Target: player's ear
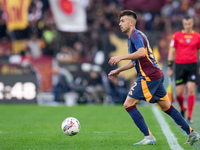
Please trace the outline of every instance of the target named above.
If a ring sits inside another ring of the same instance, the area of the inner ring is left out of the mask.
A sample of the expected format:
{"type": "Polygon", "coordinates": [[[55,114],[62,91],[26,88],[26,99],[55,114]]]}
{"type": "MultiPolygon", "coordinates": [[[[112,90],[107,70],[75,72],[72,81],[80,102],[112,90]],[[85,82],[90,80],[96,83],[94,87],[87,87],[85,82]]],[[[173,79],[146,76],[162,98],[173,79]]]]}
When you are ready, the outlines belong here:
{"type": "Polygon", "coordinates": [[[133,18],[131,21],[131,25],[135,25],[136,23],[136,22],[133,18]]]}
{"type": "Polygon", "coordinates": [[[133,23],[134,24],[136,24],[136,21],[133,17],[131,20],[133,23]]]}
{"type": "Polygon", "coordinates": [[[192,27],[194,25],[194,21],[192,19],[192,27]]]}

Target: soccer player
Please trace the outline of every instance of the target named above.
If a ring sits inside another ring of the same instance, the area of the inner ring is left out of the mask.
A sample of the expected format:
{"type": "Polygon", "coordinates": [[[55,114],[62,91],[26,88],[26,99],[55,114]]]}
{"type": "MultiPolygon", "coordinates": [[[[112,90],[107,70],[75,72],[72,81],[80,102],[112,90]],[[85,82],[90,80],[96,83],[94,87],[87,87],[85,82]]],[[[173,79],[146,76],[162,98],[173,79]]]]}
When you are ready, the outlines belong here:
{"type": "Polygon", "coordinates": [[[120,72],[133,68],[135,66],[138,76],[137,80],[133,84],[128,94],[124,103],[124,107],[131,117],[136,125],[144,135],[146,137],[141,141],[134,145],[156,145],[156,139],[150,131],[142,115],[136,107],[138,103],[142,100],[152,103],[157,103],[164,112],[173,118],[173,120],[188,134],[188,139],[185,144],[193,145],[193,143],[199,140],[199,134],[192,129],[184,119],[180,113],[173,107],[168,99],[167,93],[163,85],[164,75],[162,71],[159,67],[156,62],[147,38],[145,34],[135,28],[136,23],[137,19],[137,15],[134,11],[128,10],[122,10],[119,15],[120,21],[119,25],[122,32],[128,34],[128,49],[129,53],[125,55],[111,57],[108,63],[112,66],[123,60],[131,60],[127,64],[123,66],[113,70],[108,74],[110,80],[114,79],[120,72]]]}
{"type": "Polygon", "coordinates": [[[200,49],[200,36],[197,32],[193,31],[193,18],[189,17],[184,17],[182,21],[183,26],[184,30],[179,31],[174,34],[170,44],[169,54],[168,55],[168,76],[171,78],[173,73],[172,66],[175,59],[175,71],[176,93],[176,97],[179,104],[181,113],[184,118],[186,116],[184,116],[186,109],[184,106],[184,91],[186,84],[187,86],[187,93],[188,97],[187,102],[187,110],[188,108],[187,121],[188,123],[192,123],[194,122],[190,119],[192,118],[192,114],[195,102],[195,89],[197,77],[197,50],[200,49]]]}

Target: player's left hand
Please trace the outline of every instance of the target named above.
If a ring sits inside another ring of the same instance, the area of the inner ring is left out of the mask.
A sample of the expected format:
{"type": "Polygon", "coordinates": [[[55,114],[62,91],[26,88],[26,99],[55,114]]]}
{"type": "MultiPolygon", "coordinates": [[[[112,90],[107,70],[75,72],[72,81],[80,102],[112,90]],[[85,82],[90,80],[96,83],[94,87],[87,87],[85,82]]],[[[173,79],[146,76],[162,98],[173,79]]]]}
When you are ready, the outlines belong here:
{"type": "Polygon", "coordinates": [[[116,65],[117,63],[121,61],[121,57],[119,56],[113,56],[115,57],[111,57],[108,63],[112,66],[116,65]]]}
{"type": "Polygon", "coordinates": [[[115,78],[117,74],[118,76],[119,73],[117,69],[114,69],[116,70],[112,70],[108,75],[108,78],[111,80],[115,78]]]}

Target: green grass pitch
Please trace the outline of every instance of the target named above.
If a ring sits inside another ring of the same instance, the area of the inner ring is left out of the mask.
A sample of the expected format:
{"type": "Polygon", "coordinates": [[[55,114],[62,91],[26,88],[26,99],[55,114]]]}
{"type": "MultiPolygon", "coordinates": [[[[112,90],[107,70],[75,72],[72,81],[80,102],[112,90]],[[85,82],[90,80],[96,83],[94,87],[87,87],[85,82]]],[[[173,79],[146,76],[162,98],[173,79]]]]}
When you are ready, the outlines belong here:
{"type": "MultiPolygon", "coordinates": [[[[0,150],[66,150],[70,149],[75,150],[143,150],[170,150],[170,147],[153,113],[150,105],[143,106],[138,104],[138,108],[143,115],[149,128],[156,138],[158,143],[155,145],[139,146],[135,146],[132,144],[138,142],[144,138],[143,135],[135,125],[131,118],[125,110],[122,105],[105,106],[103,105],[80,105],[71,107],[63,106],[54,107],[48,106],[26,105],[0,105],[0,150]],[[81,127],[80,132],[74,136],[68,136],[63,133],[61,129],[61,122],[67,117],[75,117],[80,121],[81,127]]],[[[200,150],[200,141],[196,143],[192,146],[183,144],[187,138],[186,133],[179,128],[168,116],[163,113],[163,115],[169,124],[170,128],[177,138],[181,147],[186,150],[200,150]]],[[[197,131],[200,132],[200,121],[199,112],[200,106],[196,104],[193,118],[195,123],[190,126],[197,131]]]]}

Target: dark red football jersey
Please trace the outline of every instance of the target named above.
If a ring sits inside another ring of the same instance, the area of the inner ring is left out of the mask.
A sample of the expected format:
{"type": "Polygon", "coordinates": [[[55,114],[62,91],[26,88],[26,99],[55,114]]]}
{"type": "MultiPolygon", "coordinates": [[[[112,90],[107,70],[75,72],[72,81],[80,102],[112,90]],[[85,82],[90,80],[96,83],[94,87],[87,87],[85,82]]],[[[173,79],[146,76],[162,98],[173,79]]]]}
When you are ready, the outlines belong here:
{"type": "Polygon", "coordinates": [[[188,34],[184,32],[184,30],[177,32],[174,34],[170,44],[170,48],[171,47],[176,49],[176,59],[175,61],[177,64],[181,64],[194,63],[198,61],[197,56],[197,50],[200,49],[200,34],[194,31],[191,32],[193,33],[188,34]]]}

